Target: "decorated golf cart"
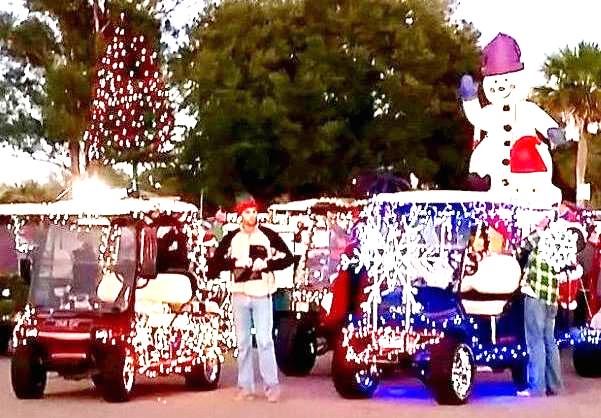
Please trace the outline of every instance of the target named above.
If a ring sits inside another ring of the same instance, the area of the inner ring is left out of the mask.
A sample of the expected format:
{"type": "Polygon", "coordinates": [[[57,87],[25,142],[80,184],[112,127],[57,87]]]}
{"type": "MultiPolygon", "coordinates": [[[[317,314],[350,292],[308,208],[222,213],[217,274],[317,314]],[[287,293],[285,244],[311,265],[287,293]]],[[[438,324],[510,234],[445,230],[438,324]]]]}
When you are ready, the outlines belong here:
{"type": "Polygon", "coordinates": [[[313,367],[317,356],[324,354],[332,348],[334,329],[325,325],[325,320],[331,308],[332,296],[331,288],[332,282],[338,273],[340,258],[349,243],[350,230],[356,217],[360,211],[361,202],[339,198],[319,198],[273,205],[268,208],[270,227],[279,232],[289,246],[295,257],[294,268],[279,273],[279,289],[275,297],[275,345],[276,357],[280,370],[287,375],[296,376],[307,375],[313,367]]]}
{"type": "Polygon", "coordinates": [[[68,379],[91,378],[106,401],[127,401],[132,394],[137,376],[144,375],[152,378],[175,373],[184,376],[188,387],[199,390],[215,389],[218,385],[224,352],[231,343],[227,341],[229,322],[224,315],[225,297],[219,290],[201,279],[205,259],[203,241],[205,230],[194,205],[167,198],[136,199],[119,197],[93,188],[85,198],[45,204],[0,205],[0,221],[9,227],[16,243],[21,277],[31,283],[28,303],[17,319],[12,341],[14,352],[11,365],[12,388],[18,398],[38,398],[43,396],[47,373],[53,371],[68,379]]]}
{"type": "MultiPolygon", "coordinates": [[[[516,251],[522,239],[543,216],[553,217],[555,212],[551,206],[528,201],[516,194],[499,192],[416,191],[393,194],[381,194],[370,200],[353,230],[353,243],[341,258],[341,272],[334,283],[333,307],[328,320],[343,324],[338,344],[333,347],[332,378],[336,389],[342,396],[350,398],[371,397],[378,386],[381,370],[408,365],[430,389],[438,402],[444,404],[459,404],[467,402],[473,387],[477,367],[493,370],[510,369],[517,387],[525,385],[527,351],[524,339],[523,314],[519,289],[521,270],[516,251]]],[[[574,225],[557,222],[556,245],[547,249],[551,261],[562,268],[575,261],[575,235],[569,231],[574,225]]]]}

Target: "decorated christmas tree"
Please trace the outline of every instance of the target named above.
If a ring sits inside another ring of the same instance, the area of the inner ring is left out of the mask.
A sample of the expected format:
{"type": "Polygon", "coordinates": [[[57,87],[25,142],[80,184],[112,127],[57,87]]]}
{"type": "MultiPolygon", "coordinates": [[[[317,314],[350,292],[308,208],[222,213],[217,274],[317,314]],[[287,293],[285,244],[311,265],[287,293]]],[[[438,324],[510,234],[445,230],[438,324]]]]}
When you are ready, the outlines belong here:
{"type": "Polygon", "coordinates": [[[171,136],[174,123],[174,116],[160,69],[158,55],[154,50],[153,43],[142,34],[133,33],[127,24],[125,16],[121,15],[120,21],[111,29],[106,29],[106,51],[98,64],[91,110],[90,124],[85,136],[88,146],[88,156],[90,160],[99,160],[106,164],[124,161],[132,163],[135,168],[138,162],[150,162],[160,160],[171,147],[171,136]]]}

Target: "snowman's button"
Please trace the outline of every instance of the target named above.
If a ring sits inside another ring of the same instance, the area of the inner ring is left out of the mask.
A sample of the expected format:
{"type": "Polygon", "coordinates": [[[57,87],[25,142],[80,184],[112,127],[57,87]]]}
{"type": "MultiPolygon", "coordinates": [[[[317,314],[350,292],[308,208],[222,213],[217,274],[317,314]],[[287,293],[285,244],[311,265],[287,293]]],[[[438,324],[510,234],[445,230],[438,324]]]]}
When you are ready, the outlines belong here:
{"type": "Polygon", "coordinates": [[[510,146],[511,144],[512,143],[508,140],[504,142],[504,146],[510,146]]]}
{"type": "Polygon", "coordinates": [[[503,107],[503,111],[508,111],[510,110],[510,106],[508,105],[504,105],[503,107]]]}
{"type": "Polygon", "coordinates": [[[510,132],[512,130],[512,126],[510,125],[504,125],[504,129],[506,132],[510,132]]]}
{"type": "Polygon", "coordinates": [[[502,162],[503,165],[508,166],[510,164],[510,160],[508,159],[503,159],[502,162]]]}
{"type": "Polygon", "coordinates": [[[502,179],[502,182],[503,186],[507,186],[509,185],[509,181],[506,179],[502,179]]]}

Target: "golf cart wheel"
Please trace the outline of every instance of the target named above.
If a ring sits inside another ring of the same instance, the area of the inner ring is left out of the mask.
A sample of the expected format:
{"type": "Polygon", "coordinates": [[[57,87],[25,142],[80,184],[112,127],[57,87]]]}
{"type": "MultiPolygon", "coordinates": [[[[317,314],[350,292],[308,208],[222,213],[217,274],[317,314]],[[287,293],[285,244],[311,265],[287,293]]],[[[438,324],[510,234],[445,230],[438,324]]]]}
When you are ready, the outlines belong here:
{"type": "Polygon", "coordinates": [[[217,388],[219,382],[222,365],[218,358],[211,358],[193,366],[190,372],[185,375],[186,386],[193,390],[204,391],[213,390],[217,388]]]}
{"type": "Polygon", "coordinates": [[[347,361],[346,356],[347,348],[337,344],[334,348],[334,356],[333,354],[331,373],[335,388],[340,395],[344,398],[351,399],[364,399],[372,397],[379,384],[379,376],[371,371],[368,365],[347,361]]]}
{"type": "Polygon", "coordinates": [[[527,373],[527,361],[521,361],[511,367],[511,372],[512,380],[515,386],[517,391],[525,390],[528,386],[527,373]]]}
{"type": "Polygon", "coordinates": [[[130,399],[133,389],[135,381],[135,364],[132,352],[129,348],[116,345],[106,349],[102,356],[102,362],[101,373],[97,380],[101,383],[99,387],[104,399],[109,402],[125,402],[130,399]]]}
{"type": "Polygon", "coordinates": [[[438,344],[433,347],[431,353],[431,379],[430,384],[436,401],[441,404],[454,405],[458,405],[466,403],[472,391],[476,367],[473,354],[471,348],[466,344],[452,337],[446,337],[438,344]]]}
{"type": "Polygon", "coordinates": [[[301,319],[297,320],[293,318],[282,318],[276,328],[274,341],[276,358],[278,366],[283,373],[288,376],[304,376],[310,373],[315,363],[317,354],[316,349],[316,340],[315,331],[311,324],[301,319]]]}
{"type": "Polygon", "coordinates": [[[578,345],[573,348],[573,361],[574,367],[578,375],[584,377],[597,377],[601,376],[601,349],[585,345],[578,345]]]}
{"type": "Polygon", "coordinates": [[[14,393],[20,399],[38,399],[43,396],[46,384],[46,371],[42,356],[36,348],[31,345],[24,345],[17,348],[11,360],[11,380],[14,393]]]}

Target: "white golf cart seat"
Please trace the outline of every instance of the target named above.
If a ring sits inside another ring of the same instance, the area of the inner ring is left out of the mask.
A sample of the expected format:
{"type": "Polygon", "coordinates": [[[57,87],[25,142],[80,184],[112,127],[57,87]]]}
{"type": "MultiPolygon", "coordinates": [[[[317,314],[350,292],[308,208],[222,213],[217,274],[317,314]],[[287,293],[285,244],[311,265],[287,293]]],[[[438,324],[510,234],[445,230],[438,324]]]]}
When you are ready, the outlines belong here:
{"type": "MultiPolygon", "coordinates": [[[[189,301],[193,295],[192,289],[189,277],[185,274],[169,273],[159,273],[155,278],[150,280],[146,286],[136,290],[135,312],[143,313],[148,315],[149,326],[154,327],[169,326],[172,322],[176,315],[169,306],[169,304],[175,304],[180,305],[189,301]]],[[[172,325],[178,327],[177,320],[172,325]]]]}
{"type": "Polygon", "coordinates": [[[111,271],[107,271],[103,276],[102,279],[98,285],[96,291],[98,297],[102,302],[113,303],[115,302],[123,286],[117,277],[115,273],[111,271]]]}
{"type": "Polygon", "coordinates": [[[521,269],[517,260],[512,255],[498,254],[493,254],[482,259],[478,264],[478,268],[474,275],[464,276],[461,283],[461,290],[462,302],[465,310],[468,314],[493,316],[501,314],[505,306],[513,294],[519,287],[521,275],[521,269]]]}

